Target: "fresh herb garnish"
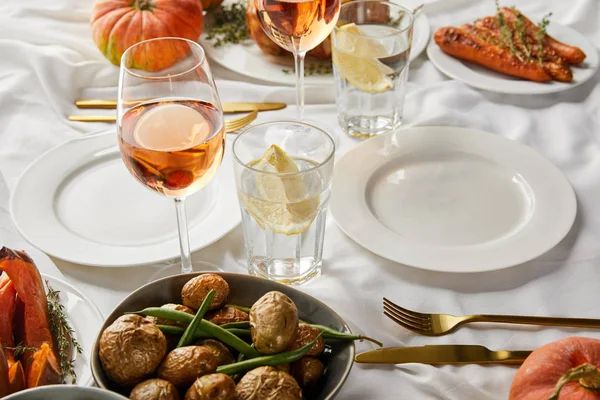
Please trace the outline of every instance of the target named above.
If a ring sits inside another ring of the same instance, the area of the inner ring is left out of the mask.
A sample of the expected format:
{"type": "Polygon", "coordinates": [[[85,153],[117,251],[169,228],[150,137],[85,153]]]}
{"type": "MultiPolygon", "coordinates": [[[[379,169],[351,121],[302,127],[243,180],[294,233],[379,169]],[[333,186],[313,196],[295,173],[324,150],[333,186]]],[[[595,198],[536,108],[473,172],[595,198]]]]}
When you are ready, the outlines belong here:
{"type": "MultiPolygon", "coordinates": [[[[304,73],[305,76],[322,75],[326,75],[332,73],[332,65],[329,63],[311,63],[306,66],[304,73]]],[[[283,74],[290,74],[293,72],[288,69],[282,69],[283,74]]]]}
{"type": "Polygon", "coordinates": [[[209,23],[207,39],[212,40],[215,47],[220,47],[227,44],[237,44],[249,38],[247,30],[246,19],[246,14],[247,8],[245,3],[239,2],[228,5],[224,5],[220,9],[215,11],[212,15],[213,20],[209,23]]]}
{"type": "Polygon", "coordinates": [[[29,361],[33,357],[33,353],[40,349],[37,347],[33,347],[24,345],[20,343],[15,346],[14,347],[2,345],[1,347],[4,349],[13,351],[15,359],[17,359],[21,358],[24,354],[29,352],[30,356],[29,361]]]}
{"type": "Polygon", "coordinates": [[[539,30],[538,31],[536,39],[539,47],[540,51],[538,53],[538,60],[541,64],[542,60],[542,53],[541,49],[543,48],[543,44],[546,34],[547,30],[547,26],[548,26],[550,22],[548,18],[552,16],[552,12],[549,12],[549,13],[545,15],[542,19],[542,20],[538,25],[539,30]]]}
{"type": "Polygon", "coordinates": [[[82,348],[76,339],[73,331],[66,318],[64,307],[60,300],[60,293],[52,288],[47,280],[46,282],[47,290],[47,297],[50,328],[57,345],[58,349],[59,364],[61,372],[63,383],[66,383],[66,379],[70,376],[73,384],[76,384],[76,375],[74,369],[74,361],[71,357],[71,351],[74,350],[79,354],[83,352],[82,348]]]}

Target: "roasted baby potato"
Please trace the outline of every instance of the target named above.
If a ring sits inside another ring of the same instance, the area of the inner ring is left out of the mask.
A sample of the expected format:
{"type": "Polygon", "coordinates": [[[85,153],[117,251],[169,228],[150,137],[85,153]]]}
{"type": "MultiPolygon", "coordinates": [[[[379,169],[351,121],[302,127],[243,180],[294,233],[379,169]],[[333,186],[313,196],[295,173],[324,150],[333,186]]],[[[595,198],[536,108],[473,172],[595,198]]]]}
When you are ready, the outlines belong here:
{"type": "Polygon", "coordinates": [[[250,371],[244,375],[236,387],[236,400],[302,400],[302,392],[300,387],[294,378],[290,375],[286,373],[269,366],[263,366],[250,371]]]}
{"type": "Polygon", "coordinates": [[[312,357],[303,357],[303,358],[293,363],[292,368],[292,375],[303,389],[316,385],[319,380],[323,375],[324,371],[324,365],[318,358],[312,357]]]}
{"type": "Polygon", "coordinates": [[[160,364],[167,351],[167,340],[161,331],[151,322],[141,316],[129,314],[120,317],[102,332],[99,345],[99,357],[104,371],[111,380],[122,386],[133,386],[152,374],[160,364]]]}
{"type": "Polygon", "coordinates": [[[290,345],[294,338],[298,325],[298,311],[296,306],[290,298],[281,292],[273,291],[265,294],[259,300],[255,302],[250,311],[250,325],[252,341],[257,350],[264,354],[272,354],[282,352],[290,345]]]}
{"type": "MultiPolygon", "coordinates": [[[[182,323],[162,318],[149,316],[145,318],[147,319],[155,324],[160,325],[169,325],[180,326],[185,328],[187,325],[182,323]]],[[[187,313],[191,315],[195,315],[194,310],[186,306],[179,304],[175,304],[169,303],[161,306],[160,308],[168,309],[169,310],[179,311],[187,313]]]]}
{"type": "Polygon", "coordinates": [[[186,393],[185,400],[236,400],[235,383],[232,378],[227,375],[219,373],[215,373],[202,376],[196,380],[186,393]]]}
{"type": "Polygon", "coordinates": [[[212,351],[215,356],[217,360],[217,365],[219,366],[234,363],[235,359],[227,346],[221,342],[217,340],[213,339],[205,339],[198,344],[205,347],[206,347],[212,351]]]}
{"type": "Polygon", "coordinates": [[[217,359],[209,348],[202,346],[187,346],[175,349],[168,353],[158,370],[158,377],[168,381],[178,387],[191,386],[198,377],[215,372],[218,363],[217,359]]]}
{"type": "Polygon", "coordinates": [[[232,322],[238,322],[249,321],[249,315],[245,312],[240,310],[233,307],[229,307],[225,306],[215,311],[208,313],[205,317],[205,319],[217,325],[221,325],[232,322]]]}
{"type": "Polygon", "coordinates": [[[219,309],[225,305],[230,291],[228,283],[220,276],[216,274],[203,274],[193,278],[186,283],[183,288],[181,294],[184,305],[193,309],[197,310],[211,289],[215,291],[213,299],[207,309],[212,310],[219,309]]]}
{"type": "Polygon", "coordinates": [[[130,394],[129,398],[132,400],[179,400],[179,394],[175,386],[166,380],[156,379],[150,379],[137,384],[130,394]]]}
{"type": "MultiPolygon", "coordinates": [[[[319,330],[310,326],[306,324],[299,324],[295,334],[294,339],[287,349],[288,351],[295,350],[304,346],[310,343],[317,338],[320,332],[319,330]]],[[[311,349],[307,354],[309,356],[319,356],[323,352],[325,347],[325,343],[322,335],[316,342],[311,349]]]]}

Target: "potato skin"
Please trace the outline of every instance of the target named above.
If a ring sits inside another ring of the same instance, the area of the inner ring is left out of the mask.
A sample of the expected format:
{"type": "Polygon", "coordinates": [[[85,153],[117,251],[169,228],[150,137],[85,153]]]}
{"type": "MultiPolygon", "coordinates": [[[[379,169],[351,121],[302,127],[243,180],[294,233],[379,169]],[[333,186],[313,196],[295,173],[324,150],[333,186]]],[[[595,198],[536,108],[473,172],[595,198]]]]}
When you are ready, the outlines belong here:
{"type": "Polygon", "coordinates": [[[179,400],[179,393],[174,385],[167,381],[159,379],[150,379],[137,384],[130,394],[129,398],[132,400],[179,400]]]}
{"type": "Polygon", "coordinates": [[[304,388],[313,386],[318,383],[319,379],[324,375],[324,365],[318,358],[312,357],[303,357],[303,358],[293,363],[292,368],[292,375],[303,389],[304,388]]]}
{"type": "Polygon", "coordinates": [[[186,393],[185,400],[236,400],[235,383],[232,378],[227,375],[220,373],[213,373],[198,378],[186,393]]]}
{"type": "Polygon", "coordinates": [[[193,278],[186,283],[182,289],[181,295],[183,304],[188,307],[197,310],[200,306],[210,290],[215,290],[214,296],[207,310],[213,310],[221,308],[226,304],[230,289],[228,283],[220,276],[216,274],[203,274],[193,278]]]}
{"type": "Polygon", "coordinates": [[[249,315],[245,312],[240,310],[233,307],[229,307],[225,306],[215,311],[211,312],[206,315],[205,319],[217,325],[221,325],[232,322],[240,322],[249,321],[249,315]]]}
{"type": "MultiPolygon", "coordinates": [[[[288,346],[287,351],[295,350],[304,346],[310,343],[317,338],[320,332],[319,330],[310,326],[310,325],[301,323],[299,324],[295,334],[294,339],[290,345],[288,346]]],[[[325,343],[323,338],[321,335],[307,354],[309,356],[318,356],[324,351],[325,347],[325,343]]]]}
{"type": "Polygon", "coordinates": [[[298,326],[298,311],[296,306],[290,298],[281,292],[275,291],[267,293],[254,303],[250,311],[250,325],[252,341],[257,350],[264,354],[272,354],[284,351],[290,344],[293,340],[298,326]]]}
{"type": "MultiPolygon", "coordinates": [[[[157,325],[170,325],[174,326],[187,327],[187,325],[179,322],[173,321],[167,319],[149,316],[145,318],[157,325]]],[[[191,315],[195,315],[195,311],[189,307],[179,304],[175,304],[169,303],[161,306],[160,308],[162,308],[170,310],[179,311],[187,313],[191,315]]]]}
{"type": "Polygon", "coordinates": [[[122,386],[133,386],[156,371],[167,351],[167,341],[164,335],[153,323],[138,315],[122,315],[105,329],[101,336],[99,346],[99,356],[104,371],[112,381],[122,386]]]}
{"type": "Polygon", "coordinates": [[[230,364],[234,363],[235,359],[227,346],[221,342],[217,340],[213,339],[205,339],[199,343],[200,346],[204,346],[211,350],[216,357],[218,366],[230,364]]]}
{"type": "Polygon", "coordinates": [[[158,370],[158,378],[166,380],[179,387],[186,386],[190,386],[198,377],[215,372],[217,365],[217,359],[211,350],[203,346],[187,346],[172,350],[164,359],[158,370]]]}
{"type": "Polygon", "coordinates": [[[290,375],[286,373],[269,366],[263,366],[250,371],[244,375],[236,387],[236,400],[302,400],[302,390],[294,378],[290,375]]]}

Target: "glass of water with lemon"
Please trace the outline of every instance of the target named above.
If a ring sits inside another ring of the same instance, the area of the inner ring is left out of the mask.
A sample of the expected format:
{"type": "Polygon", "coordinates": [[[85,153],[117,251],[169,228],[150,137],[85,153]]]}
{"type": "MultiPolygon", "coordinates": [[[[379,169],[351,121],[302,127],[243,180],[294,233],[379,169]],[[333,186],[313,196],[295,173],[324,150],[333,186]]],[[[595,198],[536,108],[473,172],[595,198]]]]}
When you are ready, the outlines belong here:
{"type": "Polygon", "coordinates": [[[370,0],[355,0],[342,5],[338,22],[332,33],[332,55],[336,89],[336,101],[340,125],[350,135],[360,137],[368,137],[384,133],[399,127],[402,121],[412,39],[413,15],[409,9],[388,1],[370,0]]]}
{"type": "Polygon", "coordinates": [[[235,178],[242,216],[242,223],[248,268],[250,274],[293,285],[305,283],[321,274],[323,248],[327,206],[329,201],[333,168],[335,145],[329,134],[316,126],[295,121],[275,121],[252,126],[238,135],[233,144],[235,178]]]}

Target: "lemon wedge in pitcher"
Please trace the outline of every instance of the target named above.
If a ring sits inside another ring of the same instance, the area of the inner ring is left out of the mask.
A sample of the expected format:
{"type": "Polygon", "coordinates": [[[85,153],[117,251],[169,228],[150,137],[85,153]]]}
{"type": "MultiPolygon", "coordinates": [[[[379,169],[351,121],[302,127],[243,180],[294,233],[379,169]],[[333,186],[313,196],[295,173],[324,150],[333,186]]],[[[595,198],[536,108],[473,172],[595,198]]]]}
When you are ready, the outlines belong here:
{"type": "Polygon", "coordinates": [[[342,26],[339,31],[334,33],[336,36],[335,44],[332,49],[332,60],[338,69],[342,77],[358,89],[364,92],[375,93],[383,92],[393,87],[393,80],[388,76],[394,74],[394,70],[380,61],[379,58],[383,58],[389,56],[388,52],[382,44],[378,42],[377,37],[364,36],[364,34],[357,25],[353,23],[349,23],[342,26]]]}
{"type": "Polygon", "coordinates": [[[272,145],[259,160],[254,161],[249,164],[253,168],[266,173],[262,175],[259,171],[255,175],[258,198],[245,195],[242,198],[247,210],[261,227],[285,235],[291,235],[303,233],[312,223],[317,214],[320,201],[318,195],[309,198],[306,185],[302,176],[297,175],[300,169],[294,160],[287,155],[279,146],[272,145]]]}

